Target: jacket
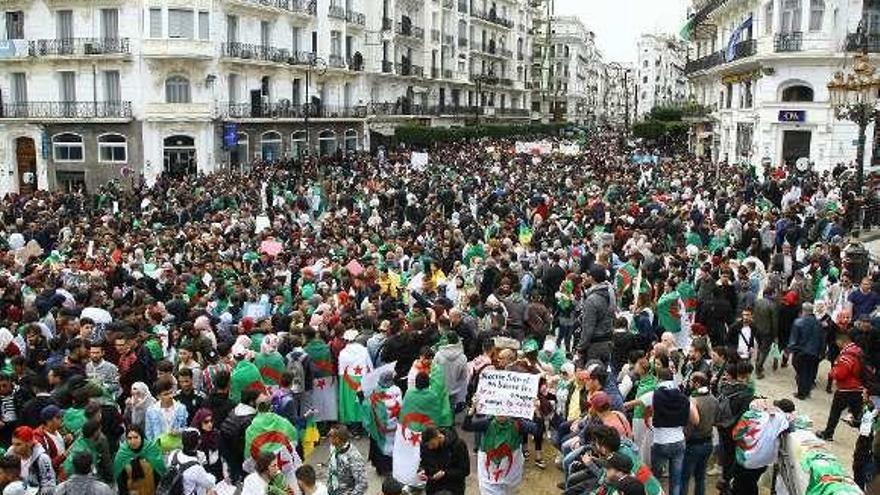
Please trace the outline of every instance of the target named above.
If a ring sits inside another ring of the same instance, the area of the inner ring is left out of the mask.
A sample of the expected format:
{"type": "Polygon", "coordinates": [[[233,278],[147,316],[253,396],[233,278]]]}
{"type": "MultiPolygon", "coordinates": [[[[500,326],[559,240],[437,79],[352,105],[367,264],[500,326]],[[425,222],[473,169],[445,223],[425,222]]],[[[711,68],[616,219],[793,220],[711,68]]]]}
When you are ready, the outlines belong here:
{"type": "Polygon", "coordinates": [[[822,329],[814,315],[806,315],[795,320],[793,324],[788,346],[788,350],[793,353],[800,353],[818,357],[822,351],[823,344],[825,340],[822,329]]]}
{"type": "Polygon", "coordinates": [[[106,484],[89,475],[74,475],[66,481],[62,483],[54,490],[54,495],[113,495],[113,490],[106,484]]]}
{"type": "Polygon", "coordinates": [[[257,411],[249,405],[239,403],[222,424],[220,428],[221,440],[221,454],[229,465],[240,466],[244,461],[245,431],[254,419],[257,411]]]}
{"type": "Polygon", "coordinates": [[[771,337],[775,337],[778,331],[779,317],[779,312],[776,304],[773,300],[766,298],[758,298],[755,302],[753,310],[753,322],[752,327],[756,335],[771,337]]]}
{"type": "Polygon", "coordinates": [[[367,493],[368,484],[364,459],[354,445],[350,444],[343,450],[332,449],[329,462],[329,474],[328,491],[329,495],[363,495],[367,493]]]}
{"type": "Polygon", "coordinates": [[[854,343],[851,342],[842,348],[832,367],[830,374],[831,379],[835,381],[837,385],[837,389],[841,391],[859,391],[863,389],[864,385],[862,381],[863,364],[862,361],[863,357],[861,349],[854,343]]]}
{"type": "Polygon", "coordinates": [[[464,402],[466,397],[468,381],[468,364],[461,343],[443,345],[438,349],[434,358],[434,362],[441,364],[443,367],[448,395],[454,398],[455,403],[464,402]]]}
{"type": "Polygon", "coordinates": [[[425,491],[426,495],[447,491],[453,495],[465,495],[465,479],[470,473],[470,457],[467,446],[457,435],[453,430],[443,430],[445,438],[443,444],[437,449],[429,449],[422,445],[421,453],[420,469],[424,470],[429,477],[441,470],[446,474],[438,480],[428,480],[425,491]]]}
{"type": "Polygon", "coordinates": [[[611,287],[606,281],[588,288],[584,296],[581,314],[581,335],[578,349],[584,353],[591,343],[595,342],[610,341],[612,333],[613,321],[615,316],[614,297],[611,287]]]}

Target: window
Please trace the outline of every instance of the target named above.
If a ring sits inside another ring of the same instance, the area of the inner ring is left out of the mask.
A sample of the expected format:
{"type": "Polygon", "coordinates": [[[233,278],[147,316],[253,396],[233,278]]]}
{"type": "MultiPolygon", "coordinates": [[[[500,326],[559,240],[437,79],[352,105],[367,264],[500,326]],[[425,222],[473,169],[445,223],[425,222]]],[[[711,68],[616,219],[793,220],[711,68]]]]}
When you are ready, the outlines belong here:
{"type": "Polygon", "coordinates": [[[239,82],[237,74],[230,73],[227,78],[228,100],[231,104],[238,103],[239,99],[239,82]]]}
{"type": "Polygon", "coordinates": [[[306,131],[298,131],[291,134],[291,153],[293,157],[300,157],[306,150],[306,146],[307,136],[306,131]]]}
{"type": "Polygon", "coordinates": [[[281,158],[282,141],[280,133],[273,131],[267,131],[261,137],[261,152],[263,160],[272,161],[281,158]]]}
{"type": "Polygon", "coordinates": [[[824,0],[811,0],[810,5],[810,12],[809,31],[820,31],[822,27],[825,5],[824,0]]]}
{"type": "Polygon", "coordinates": [[[82,162],[84,159],[84,150],[82,138],[78,135],[70,133],[57,134],[52,138],[53,152],[53,159],[57,162],[82,162]]]}
{"type": "Polygon", "coordinates": [[[194,14],[192,10],[180,9],[168,9],[168,37],[178,39],[194,39],[194,14]]]}
{"type": "Polygon", "coordinates": [[[782,0],[782,10],[780,31],[784,33],[798,32],[801,31],[801,0],[782,0]]]}
{"type": "Polygon", "coordinates": [[[302,83],[301,79],[295,78],[292,82],[292,102],[294,105],[298,105],[302,104],[302,88],[301,90],[302,83]]]}
{"type": "Polygon", "coordinates": [[[105,134],[98,137],[97,141],[98,145],[98,152],[99,162],[108,163],[123,163],[127,161],[127,145],[125,136],[117,134],[105,134]]]}
{"type": "Polygon", "coordinates": [[[334,132],[329,130],[325,130],[320,133],[318,138],[319,142],[319,154],[322,156],[333,154],[336,150],[336,136],[334,132]]]}
{"type": "Polygon", "coordinates": [[[27,79],[25,73],[12,73],[12,78],[11,91],[13,102],[23,104],[28,102],[27,94],[27,79]]]}
{"type": "Polygon", "coordinates": [[[191,100],[189,80],[181,76],[172,76],[165,80],[166,102],[169,103],[189,103],[191,100]]]}
{"type": "Polygon", "coordinates": [[[294,25],[291,30],[292,42],[292,51],[295,53],[300,51],[300,46],[302,34],[302,29],[294,25]]]}
{"type": "Polygon", "coordinates": [[[778,0],[770,0],[765,6],[764,13],[765,21],[764,19],[765,24],[764,28],[765,34],[769,35],[773,33],[773,17],[774,3],[778,0]]]}
{"type": "Polygon", "coordinates": [[[118,39],[119,35],[118,30],[118,9],[101,9],[101,27],[102,37],[105,39],[118,39]]]}
{"type": "Polygon", "coordinates": [[[353,152],[357,150],[358,144],[358,140],[357,131],[353,129],[345,130],[344,143],[346,152],[353,152]]]}
{"type": "Polygon", "coordinates": [[[110,70],[108,71],[104,71],[104,93],[105,101],[108,102],[117,103],[121,101],[120,72],[116,70],[110,70]]]}
{"type": "Polygon", "coordinates": [[[271,45],[271,24],[267,21],[261,21],[260,26],[260,35],[261,45],[265,47],[271,45]]]}
{"type": "Polygon", "coordinates": [[[810,87],[802,85],[794,85],[784,89],[782,93],[782,102],[811,102],[814,98],[814,92],[810,87]]]}
{"type": "Polygon", "coordinates": [[[6,39],[12,40],[13,39],[24,39],[24,11],[12,11],[10,12],[6,12],[6,39]]]}
{"type": "Polygon", "coordinates": [[[234,43],[238,41],[238,25],[239,27],[238,17],[233,15],[227,15],[226,19],[227,23],[227,41],[230,43],[234,43]]]}
{"type": "Polygon", "coordinates": [[[331,55],[341,56],[341,31],[332,30],[330,33],[330,43],[331,41],[330,50],[331,55]]]}
{"type": "Polygon", "coordinates": [[[725,89],[726,93],[725,108],[730,109],[732,106],[732,100],[733,90],[732,83],[727,83],[725,89]]]}
{"type": "Polygon", "coordinates": [[[72,10],[60,10],[56,12],[56,38],[60,40],[68,40],[74,37],[72,10]]]}
{"type": "Polygon", "coordinates": [[[61,102],[76,102],[76,73],[72,71],[61,71],[59,74],[59,98],[61,102]]]}
{"type": "Polygon", "coordinates": [[[149,10],[150,26],[150,37],[155,38],[162,38],[162,10],[159,8],[152,8],[149,10]]]}
{"type": "Polygon", "coordinates": [[[209,12],[205,11],[200,11],[198,16],[199,24],[199,40],[208,40],[210,37],[210,29],[209,18],[210,20],[209,12]]]}

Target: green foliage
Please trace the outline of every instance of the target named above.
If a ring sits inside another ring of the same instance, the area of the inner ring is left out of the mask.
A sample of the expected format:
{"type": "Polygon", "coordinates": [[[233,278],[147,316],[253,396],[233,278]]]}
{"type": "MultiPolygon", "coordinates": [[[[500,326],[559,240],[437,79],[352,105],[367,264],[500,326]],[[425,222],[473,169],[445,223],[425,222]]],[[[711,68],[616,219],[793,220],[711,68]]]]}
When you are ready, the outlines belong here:
{"type": "Polygon", "coordinates": [[[493,138],[525,137],[552,134],[557,134],[564,124],[525,124],[521,125],[489,125],[450,127],[446,128],[436,127],[408,126],[398,127],[395,131],[395,137],[398,142],[417,147],[430,147],[435,144],[474,139],[486,137],[493,138]]]}
{"type": "Polygon", "coordinates": [[[647,121],[635,123],[632,129],[633,137],[640,138],[647,140],[656,140],[663,136],[666,130],[665,122],[654,120],[647,120],[647,121]]]}
{"type": "Polygon", "coordinates": [[[665,121],[681,121],[683,113],[680,108],[672,107],[665,107],[655,106],[650,112],[648,116],[648,120],[665,121]]]}
{"type": "Polygon", "coordinates": [[[687,135],[688,124],[682,121],[683,118],[705,115],[708,111],[707,107],[694,103],[689,104],[663,107],[659,106],[654,107],[646,117],[646,121],[635,123],[631,129],[635,137],[651,141],[655,141],[664,137],[669,138],[679,138],[687,135]]]}

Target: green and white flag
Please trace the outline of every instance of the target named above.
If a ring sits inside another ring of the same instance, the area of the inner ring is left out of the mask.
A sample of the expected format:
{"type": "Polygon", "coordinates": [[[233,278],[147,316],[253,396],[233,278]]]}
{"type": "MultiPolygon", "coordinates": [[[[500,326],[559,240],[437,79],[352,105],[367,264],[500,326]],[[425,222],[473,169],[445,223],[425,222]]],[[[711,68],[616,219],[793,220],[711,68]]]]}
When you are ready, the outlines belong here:
{"type": "Polygon", "coordinates": [[[339,396],[339,421],[343,423],[360,423],[362,419],[362,413],[357,393],[361,388],[361,381],[363,376],[372,370],[371,361],[367,349],[361,344],[354,342],[349,342],[341,351],[338,358],[339,396]]]}

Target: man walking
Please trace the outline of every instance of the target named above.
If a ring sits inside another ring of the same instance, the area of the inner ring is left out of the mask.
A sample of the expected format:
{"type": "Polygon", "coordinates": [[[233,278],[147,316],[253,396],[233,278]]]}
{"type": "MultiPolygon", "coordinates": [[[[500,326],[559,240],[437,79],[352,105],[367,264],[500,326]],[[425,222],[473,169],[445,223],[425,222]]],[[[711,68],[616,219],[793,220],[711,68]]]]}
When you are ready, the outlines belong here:
{"type": "Polygon", "coordinates": [[[612,334],[612,325],[615,313],[614,290],[607,281],[607,275],[604,268],[598,265],[591,268],[585,280],[589,288],[585,293],[581,315],[581,334],[578,346],[581,362],[598,359],[607,365],[610,361],[612,346],[611,340],[612,334]]]}
{"type": "Polygon", "coordinates": [[[816,376],[822,345],[825,339],[818,321],[813,313],[813,305],[809,303],[804,303],[800,317],[794,320],[787,350],[793,356],[792,360],[796,373],[797,390],[795,397],[801,400],[808,398],[812,389],[816,376]]]}
{"type": "Polygon", "coordinates": [[[829,376],[837,384],[837,389],[834,393],[828,420],[825,429],[817,432],[817,436],[827,441],[831,441],[843,410],[848,408],[856,422],[860,421],[862,410],[862,403],[863,385],[862,381],[863,359],[862,351],[853,341],[847,332],[838,333],[837,342],[841,350],[834,363],[829,376]]]}

